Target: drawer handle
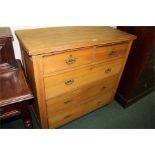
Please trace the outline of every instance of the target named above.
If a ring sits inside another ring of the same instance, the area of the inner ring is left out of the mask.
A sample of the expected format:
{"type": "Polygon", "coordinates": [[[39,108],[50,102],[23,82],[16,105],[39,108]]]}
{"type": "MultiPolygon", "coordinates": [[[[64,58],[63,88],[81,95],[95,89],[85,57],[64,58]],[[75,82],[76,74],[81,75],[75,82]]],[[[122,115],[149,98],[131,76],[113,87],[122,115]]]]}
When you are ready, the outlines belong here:
{"type": "Polygon", "coordinates": [[[112,50],[109,55],[111,56],[116,54],[116,51],[113,47],[112,50]]]}
{"type": "Polygon", "coordinates": [[[102,102],[103,101],[98,101],[97,104],[101,104],[102,102]]]}
{"type": "Polygon", "coordinates": [[[112,69],[111,68],[107,68],[105,71],[105,73],[110,73],[112,69]]]}
{"type": "Polygon", "coordinates": [[[74,79],[72,79],[65,81],[66,86],[67,85],[70,85],[74,83],[74,79]]]}
{"type": "Polygon", "coordinates": [[[68,104],[73,101],[71,100],[66,100],[65,99],[64,104],[68,104]]]}
{"type": "Polygon", "coordinates": [[[104,86],[100,89],[104,90],[108,87],[104,86]]]}
{"type": "Polygon", "coordinates": [[[76,62],[76,58],[71,57],[69,58],[66,60],[65,59],[66,64],[71,65],[69,64],[74,64],[76,62]]]}
{"type": "Polygon", "coordinates": [[[65,115],[64,118],[65,119],[66,119],[72,116],[70,113],[69,115],[65,115]]]}
{"type": "Polygon", "coordinates": [[[0,112],[3,112],[4,110],[4,108],[2,106],[0,109],[0,112]]]}

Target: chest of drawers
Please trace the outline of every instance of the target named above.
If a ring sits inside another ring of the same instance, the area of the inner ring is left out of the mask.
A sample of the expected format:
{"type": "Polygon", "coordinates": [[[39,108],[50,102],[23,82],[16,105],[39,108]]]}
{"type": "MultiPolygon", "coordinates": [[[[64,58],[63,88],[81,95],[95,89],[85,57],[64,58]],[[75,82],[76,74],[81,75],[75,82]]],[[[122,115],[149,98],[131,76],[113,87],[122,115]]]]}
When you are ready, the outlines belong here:
{"type": "Polygon", "coordinates": [[[24,68],[29,82],[35,95],[36,103],[34,106],[35,112],[42,128],[57,128],[73,120],[107,104],[111,103],[115,94],[121,75],[129,53],[132,42],[136,37],[133,35],[120,31],[110,27],[54,27],[52,28],[45,28],[25,30],[18,30],[16,33],[20,43],[24,68]]]}

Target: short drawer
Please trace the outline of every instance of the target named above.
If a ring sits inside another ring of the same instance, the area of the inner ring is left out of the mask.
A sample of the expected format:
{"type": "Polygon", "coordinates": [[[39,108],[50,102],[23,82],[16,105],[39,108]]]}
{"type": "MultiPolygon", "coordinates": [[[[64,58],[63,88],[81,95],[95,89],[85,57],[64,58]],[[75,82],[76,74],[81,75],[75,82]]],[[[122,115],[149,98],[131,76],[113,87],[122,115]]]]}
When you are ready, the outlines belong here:
{"type": "Polygon", "coordinates": [[[49,123],[49,127],[52,128],[56,128],[71,121],[92,111],[96,110],[96,109],[101,107],[107,104],[110,104],[112,100],[112,95],[113,91],[112,90],[110,91],[105,93],[101,93],[97,96],[93,98],[92,98],[84,103],[74,106],[69,107],[69,108],[58,111],[50,114],[48,118],[49,123]]]}
{"type": "Polygon", "coordinates": [[[116,81],[118,77],[118,75],[114,75],[116,76],[109,77],[105,79],[94,82],[90,84],[74,90],[59,96],[48,100],[46,101],[47,105],[47,111],[49,116],[51,112],[55,112],[65,108],[71,107],[69,106],[80,104],[82,102],[83,102],[89,98],[96,95],[101,92],[104,93],[111,90],[115,85],[116,81]]]}
{"type": "Polygon", "coordinates": [[[102,63],[97,65],[93,65],[72,71],[61,74],[48,77],[45,77],[44,81],[45,85],[45,92],[46,98],[47,100],[51,98],[65,93],[76,89],[87,84],[89,84],[95,81],[103,79],[107,77],[109,77],[116,74],[120,72],[121,66],[122,68],[123,59],[119,59],[119,60],[114,62],[108,63],[102,63]]]}
{"type": "Polygon", "coordinates": [[[99,62],[103,61],[102,62],[111,60],[120,58],[125,56],[126,54],[126,52],[128,47],[128,43],[121,43],[123,44],[109,45],[111,46],[96,47],[95,49],[94,62],[99,62]]]}
{"type": "Polygon", "coordinates": [[[52,72],[66,69],[70,69],[69,68],[78,66],[90,63],[92,60],[93,52],[93,48],[89,48],[91,49],[84,49],[68,52],[60,54],[45,56],[43,58],[44,74],[48,74],[52,72]]]}

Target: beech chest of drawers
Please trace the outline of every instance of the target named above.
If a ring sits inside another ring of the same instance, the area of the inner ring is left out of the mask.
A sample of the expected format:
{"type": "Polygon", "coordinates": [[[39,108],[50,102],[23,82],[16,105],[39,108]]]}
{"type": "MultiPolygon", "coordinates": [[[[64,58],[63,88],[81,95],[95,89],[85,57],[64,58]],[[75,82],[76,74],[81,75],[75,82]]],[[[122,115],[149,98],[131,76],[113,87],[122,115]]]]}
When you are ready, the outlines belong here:
{"type": "Polygon", "coordinates": [[[132,42],[136,37],[133,35],[120,31],[110,27],[54,27],[52,28],[44,28],[24,30],[18,30],[16,33],[20,43],[24,68],[29,82],[35,95],[36,100],[36,104],[34,105],[34,109],[42,128],[57,128],[73,120],[107,104],[112,103],[121,75],[129,53],[132,42]]]}

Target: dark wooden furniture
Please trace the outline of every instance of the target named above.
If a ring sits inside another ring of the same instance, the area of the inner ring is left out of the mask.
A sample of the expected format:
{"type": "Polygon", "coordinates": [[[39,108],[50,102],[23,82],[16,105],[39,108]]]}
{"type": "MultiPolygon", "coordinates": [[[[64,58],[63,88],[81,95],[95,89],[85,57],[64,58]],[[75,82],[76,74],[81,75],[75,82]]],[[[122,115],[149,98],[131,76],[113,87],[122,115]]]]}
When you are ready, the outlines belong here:
{"type": "Polygon", "coordinates": [[[135,101],[141,98],[141,97],[154,90],[155,86],[155,27],[132,27],[126,26],[128,27],[118,27],[118,29],[122,30],[135,35],[137,36],[137,40],[135,40],[131,48],[131,50],[124,70],[123,73],[115,98],[122,106],[126,107],[135,101]]]}
{"type": "Polygon", "coordinates": [[[0,121],[17,115],[21,115],[23,119],[25,127],[28,128],[32,128],[32,124],[31,117],[28,107],[28,103],[30,102],[33,97],[32,93],[31,92],[24,76],[20,61],[18,59],[17,63],[18,69],[10,69],[10,66],[8,65],[1,65],[0,68],[0,121]]]}
{"type": "Polygon", "coordinates": [[[33,96],[26,81],[21,65],[20,60],[16,61],[14,53],[13,44],[12,46],[13,37],[10,29],[5,27],[1,28],[0,29],[0,121],[17,115],[21,115],[23,119],[25,127],[27,128],[31,128],[32,126],[31,116],[29,111],[28,104],[32,100],[33,96]]]}
{"type": "Polygon", "coordinates": [[[5,27],[1,27],[0,30],[0,64],[5,62],[6,63],[7,63],[14,67],[17,67],[17,64],[15,59],[13,45],[12,46],[13,37],[10,29],[5,27]]]}

